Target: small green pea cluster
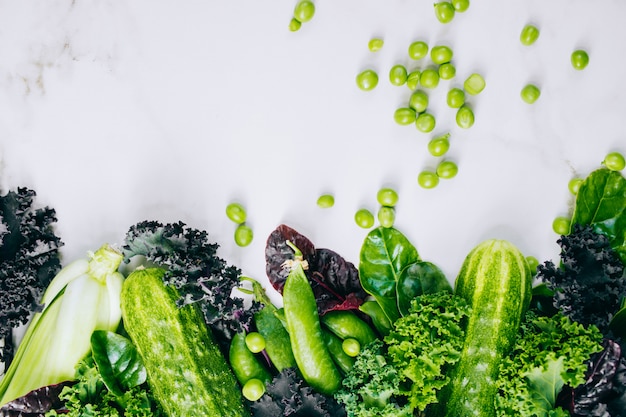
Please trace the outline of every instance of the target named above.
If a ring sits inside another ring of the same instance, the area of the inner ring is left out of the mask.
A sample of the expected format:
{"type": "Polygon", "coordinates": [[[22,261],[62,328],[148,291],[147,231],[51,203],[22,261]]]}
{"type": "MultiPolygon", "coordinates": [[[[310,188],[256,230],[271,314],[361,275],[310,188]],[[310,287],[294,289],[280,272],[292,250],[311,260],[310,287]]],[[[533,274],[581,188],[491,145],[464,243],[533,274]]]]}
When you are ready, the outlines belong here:
{"type": "MultiPolygon", "coordinates": [[[[536,25],[528,23],[522,29],[519,37],[521,45],[528,46],[535,44],[540,34],[539,28],[536,25]]],[[[535,103],[539,98],[541,94],[540,88],[536,85],[528,82],[521,90],[520,95],[523,101],[529,104],[535,103]]],[[[582,70],[589,64],[589,55],[585,50],[577,49],[571,53],[571,64],[575,70],[582,70]]]]}
{"type": "MultiPolygon", "coordinates": [[[[382,227],[389,228],[394,225],[396,216],[395,208],[399,198],[397,193],[394,189],[387,187],[383,187],[377,193],[377,200],[380,206],[377,213],[377,218],[379,223],[382,227]]],[[[368,229],[374,226],[375,222],[374,214],[369,210],[365,208],[357,210],[354,217],[356,223],[360,228],[368,229]]]]}
{"type": "Polygon", "coordinates": [[[289,30],[293,32],[297,31],[301,28],[302,24],[308,22],[312,19],[314,15],[316,10],[315,5],[312,1],[308,0],[299,0],[296,5],[294,9],[292,18],[289,24],[289,30]]]}
{"type": "Polygon", "coordinates": [[[444,24],[450,23],[454,18],[457,12],[461,13],[466,11],[469,8],[470,2],[469,0],[451,0],[449,1],[445,1],[434,3],[434,12],[437,19],[440,22],[444,24]]]}
{"type": "Polygon", "coordinates": [[[442,157],[448,152],[450,145],[449,139],[451,134],[447,133],[446,134],[435,137],[428,142],[428,150],[431,155],[435,157],[440,158],[434,171],[430,170],[424,170],[419,173],[417,180],[419,185],[423,188],[429,189],[437,186],[440,179],[450,179],[456,176],[458,172],[458,165],[453,161],[442,157]]]}
{"type": "Polygon", "coordinates": [[[227,217],[232,221],[237,224],[234,234],[234,240],[237,245],[241,247],[249,246],[253,239],[253,232],[250,226],[246,224],[247,216],[247,212],[241,203],[233,202],[227,205],[226,212],[227,217]]]}

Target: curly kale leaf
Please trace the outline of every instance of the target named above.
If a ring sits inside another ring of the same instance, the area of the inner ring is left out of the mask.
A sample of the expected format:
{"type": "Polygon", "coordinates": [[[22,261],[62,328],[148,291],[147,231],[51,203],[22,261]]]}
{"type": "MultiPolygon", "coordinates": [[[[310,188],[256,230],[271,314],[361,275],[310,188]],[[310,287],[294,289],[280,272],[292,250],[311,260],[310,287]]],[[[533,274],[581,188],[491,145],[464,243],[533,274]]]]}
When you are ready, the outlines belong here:
{"type": "Polygon", "coordinates": [[[272,382],[267,385],[265,394],[258,400],[250,403],[253,417],[274,417],[278,416],[301,417],[343,417],[347,415],[345,409],[331,397],[315,392],[303,379],[294,368],[286,368],[273,378],[272,382]]]}
{"type": "Polygon", "coordinates": [[[217,255],[219,245],[208,241],[208,232],[191,228],[181,222],[165,224],[155,221],[143,221],[131,227],[127,233],[122,250],[125,256],[125,262],[129,262],[134,256],[139,255],[167,270],[164,277],[166,284],[175,286],[181,295],[180,304],[196,303],[203,313],[206,323],[217,335],[217,340],[224,348],[236,333],[249,327],[254,313],[258,308],[258,303],[246,309],[242,298],[232,296],[233,290],[239,285],[241,272],[237,267],[227,265],[226,261],[217,255]]]}
{"type": "Polygon", "coordinates": [[[586,327],[561,314],[539,317],[534,311],[528,311],[524,318],[514,347],[507,357],[502,360],[497,386],[499,391],[495,402],[497,415],[502,417],[514,415],[545,417],[551,416],[558,411],[557,399],[564,386],[575,387],[584,383],[586,379],[587,365],[593,353],[602,350],[602,335],[594,325],[586,327]]]}
{"type": "Polygon", "coordinates": [[[14,328],[27,323],[31,313],[41,310],[40,297],[54,276],[60,269],[60,262],[58,250],[63,244],[60,238],[55,234],[53,226],[57,220],[55,210],[48,207],[36,208],[34,204],[36,194],[33,190],[18,187],[17,191],[11,191],[0,197],[0,275],[0,340],[5,340],[5,347],[0,350],[0,361],[8,365],[12,357],[11,335],[14,328]]]}
{"type": "Polygon", "coordinates": [[[607,335],[610,320],[620,307],[621,299],[626,296],[626,279],[624,279],[624,266],[605,235],[595,232],[591,226],[583,226],[576,224],[569,235],[562,236],[558,241],[561,247],[561,262],[559,266],[550,261],[538,266],[538,272],[537,277],[547,284],[548,288],[554,292],[554,304],[556,308],[571,319],[585,325],[593,324],[598,327],[603,334],[607,335]]]}

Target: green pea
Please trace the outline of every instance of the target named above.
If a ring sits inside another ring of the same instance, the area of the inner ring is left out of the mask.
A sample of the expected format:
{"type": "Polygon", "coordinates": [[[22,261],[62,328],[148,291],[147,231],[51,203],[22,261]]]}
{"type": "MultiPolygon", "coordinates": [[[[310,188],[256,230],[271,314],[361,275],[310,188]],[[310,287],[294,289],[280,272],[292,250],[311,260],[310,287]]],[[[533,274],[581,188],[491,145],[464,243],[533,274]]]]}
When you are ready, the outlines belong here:
{"type": "Polygon", "coordinates": [[[419,114],[415,122],[417,129],[422,132],[425,133],[431,132],[435,127],[436,123],[435,117],[432,114],[424,112],[424,113],[419,114]]]}
{"type": "Polygon", "coordinates": [[[460,108],[465,102],[465,92],[461,89],[456,87],[449,90],[447,94],[447,103],[449,107],[454,108],[460,108]]]}
{"type": "Polygon", "coordinates": [[[407,81],[406,83],[407,87],[411,90],[415,90],[417,88],[421,74],[422,73],[418,70],[414,70],[409,73],[407,77],[407,81]]]}
{"type": "Polygon", "coordinates": [[[383,48],[384,43],[384,40],[379,38],[372,38],[368,43],[368,49],[372,52],[376,52],[383,48]]]}
{"type": "Polygon", "coordinates": [[[356,339],[352,338],[348,338],[343,340],[342,344],[342,348],[345,353],[349,356],[352,357],[356,357],[360,353],[361,347],[360,343],[356,339]]]}
{"type": "Polygon", "coordinates": [[[558,216],[560,217],[556,217],[553,221],[552,226],[554,232],[560,235],[566,235],[569,233],[571,224],[571,220],[569,218],[562,216],[558,216]]]}
{"type": "Polygon", "coordinates": [[[441,161],[436,168],[436,172],[439,177],[444,179],[448,179],[452,178],[456,176],[458,172],[458,168],[457,164],[452,161],[441,161]]]}
{"type": "Polygon", "coordinates": [[[232,339],[228,351],[228,357],[237,380],[243,385],[251,379],[257,379],[265,383],[269,383],[272,378],[271,373],[259,357],[250,351],[247,346],[245,340],[245,331],[235,333],[232,339]]]}
{"type": "Polygon", "coordinates": [[[368,210],[364,208],[358,210],[355,214],[354,219],[357,225],[362,228],[366,229],[371,228],[374,224],[374,217],[372,213],[368,210]]]}
{"type": "Polygon", "coordinates": [[[429,48],[428,44],[423,41],[415,41],[409,45],[408,54],[411,59],[418,60],[423,58],[427,56],[429,48]]]}
{"type": "Polygon", "coordinates": [[[437,87],[439,83],[439,75],[438,71],[432,68],[428,68],[423,70],[420,76],[420,84],[426,88],[432,89],[437,87]]]}
{"type": "Polygon", "coordinates": [[[462,105],[457,111],[456,116],[456,122],[459,127],[465,129],[470,128],[474,123],[475,119],[474,114],[471,108],[466,105],[462,105]]]}
{"type": "Polygon", "coordinates": [[[395,209],[392,207],[382,206],[379,210],[377,215],[380,225],[385,228],[389,228],[392,227],[395,221],[395,209]]]}
{"type": "Polygon", "coordinates": [[[253,402],[258,400],[262,397],[265,392],[265,383],[259,379],[255,378],[252,378],[245,383],[242,388],[242,393],[244,397],[248,400],[253,402]]]}
{"type": "Polygon", "coordinates": [[[439,178],[435,172],[425,170],[419,173],[417,181],[420,186],[424,188],[429,189],[433,188],[437,186],[439,182],[439,178]]]}
{"type": "Polygon", "coordinates": [[[439,77],[444,80],[449,80],[455,77],[456,73],[456,69],[454,65],[450,63],[445,63],[441,65],[440,65],[438,69],[439,77]]]}
{"type": "Polygon", "coordinates": [[[294,32],[298,31],[301,27],[302,23],[298,20],[296,18],[292,18],[290,21],[289,26],[289,30],[293,32],[294,32]]]}
{"type": "Polygon", "coordinates": [[[252,229],[248,226],[243,223],[238,225],[235,231],[234,238],[235,243],[239,246],[242,247],[248,246],[252,241],[253,239],[253,233],[252,229]]]}
{"type": "Polygon", "coordinates": [[[329,208],[333,206],[334,206],[335,200],[333,195],[329,194],[324,194],[320,196],[319,196],[317,200],[317,205],[321,208],[329,208]]]}
{"type": "Polygon", "coordinates": [[[245,208],[239,203],[232,202],[226,206],[226,214],[229,219],[234,222],[238,224],[244,223],[246,221],[247,215],[245,208]]]}
{"type": "Polygon", "coordinates": [[[623,171],[626,166],[626,161],[624,157],[621,153],[617,152],[609,152],[605,157],[602,163],[605,166],[610,170],[615,171],[623,171]]]}
{"type": "Polygon", "coordinates": [[[430,154],[436,157],[443,156],[449,149],[450,145],[449,141],[450,133],[445,133],[447,134],[431,139],[428,144],[428,149],[430,154]]]}
{"type": "Polygon", "coordinates": [[[538,99],[540,95],[540,91],[538,87],[532,84],[527,84],[527,85],[523,87],[520,94],[522,99],[528,104],[532,104],[538,99]]]}
{"type": "Polygon", "coordinates": [[[523,45],[528,46],[534,43],[538,38],[540,33],[539,29],[535,26],[531,24],[526,24],[523,28],[520,34],[520,41],[523,45]]]}
{"type": "Polygon", "coordinates": [[[299,21],[303,23],[310,21],[313,17],[315,13],[315,6],[313,2],[309,0],[300,0],[296,5],[294,10],[293,17],[299,21]]]}
{"type": "Polygon", "coordinates": [[[397,64],[391,67],[389,74],[389,79],[391,83],[396,86],[400,86],[406,83],[408,74],[406,68],[402,65],[397,64]]]}
{"type": "Polygon", "coordinates": [[[472,95],[476,95],[483,91],[486,85],[484,78],[479,74],[473,73],[465,80],[464,84],[464,88],[466,92],[472,95]]]}
{"type": "Polygon", "coordinates": [[[432,48],[430,53],[432,62],[439,65],[450,62],[452,58],[453,54],[452,50],[448,46],[442,45],[437,45],[432,48]]]}
{"type": "Polygon", "coordinates": [[[378,74],[373,70],[367,70],[363,71],[357,75],[356,79],[357,87],[364,91],[369,91],[373,89],[377,86],[378,82],[378,74]]]}
{"type": "Polygon", "coordinates": [[[470,4],[470,0],[451,0],[451,2],[456,12],[464,12],[468,9],[470,4]]]}
{"type": "Polygon", "coordinates": [[[568,188],[571,194],[576,195],[577,195],[579,189],[584,179],[580,178],[572,178],[568,183],[568,188]]]}
{"type": "Polygon", "coordinates": [[[536,275],[538,264],[539,266],[539,262],[537,258],[533,256],[526,256],[526,259],[530,268],[532,275],[536,275]]]}
{"type": "Polygon", "coordinates": [[[245,337],[245,343],[248,349],[253,353],[258,353],[264,350],[266,345],[265,339],[260,333],[256,332],[248,332],[245,337]]]}
{"type": "Polygon", "coordinates": [[[439,22],[446,24],[452,21],[455,15],[455,9],[452,3],[447,1],[443,2],[439,2],[434,4],[435,15],[439,22]]]}
{"type": "Polygon", "coordinates": [[[411,96],[409,100],[409,104],[410,108],[414,109],[416,113],[421,113],[426,110],[429,103],[429,98],[425,91],[420,90],[416,90],[411,96]]]}
{"type": "Polygon", "coordinates": [[[571,63],[575,70],[582,70],[588,66],[589,60],[589,56],[587,52],[583,50],[579,49],[572,52],[571,57],[571,63]]]}
{"type": "Polygon", "coordinates": [[[394,113],[394,119],[397,124],[404,125],[408,125],[414,123],[416,119],[416,113],[414,109],[410,108],[398,108],[394,113]]]}
{"type": "Polygon", "coordinates": [[[394,189],[386,187],[387,188],[382,188],[378,191],[377,195],[377,199],[378,203],[382,206],[393,207],[397,204],[399,198],[398,194],[394,189]]]}

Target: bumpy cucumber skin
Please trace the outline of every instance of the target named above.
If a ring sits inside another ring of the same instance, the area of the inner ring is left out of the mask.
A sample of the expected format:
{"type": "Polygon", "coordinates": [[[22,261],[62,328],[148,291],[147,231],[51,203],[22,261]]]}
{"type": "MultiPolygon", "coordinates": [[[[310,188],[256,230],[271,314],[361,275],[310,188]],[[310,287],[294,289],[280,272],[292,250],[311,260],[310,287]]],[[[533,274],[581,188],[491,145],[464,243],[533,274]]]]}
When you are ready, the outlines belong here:
{"type": "Polygon", "coordinates": [[[166,287],[162,280],[163,270],[154,267],[133,271],[125,280],[122,291],[121,304],[124,327],[141,355],[148,374],[148,382],[155,397],[167,414],[172,417],[215,416],[250,416],[243,406],[244,402],[238,383],[227,362],[206,326],[200,313],[193,304],[180,308],[175,304],[179,293],[172,287],[166,287]]]}
{"type": "Polygon", "coordinates": [[[446,391],[449,395],[448,400],[445,404],[445,416],[452,417],[479,416],[484,417],[495,416],[494,400],[496,392],[495,382],[500,361],[513,345],[523,314],[530,305],[532,277],[528,263],[520,251],[508,241],[491,239],[481,243],[472,250],[465,259],[455,283],[455,293],[466,299],[472,309],[466,331],[466,337],[461,357],[454,370],[452,379],[446,391]]]}

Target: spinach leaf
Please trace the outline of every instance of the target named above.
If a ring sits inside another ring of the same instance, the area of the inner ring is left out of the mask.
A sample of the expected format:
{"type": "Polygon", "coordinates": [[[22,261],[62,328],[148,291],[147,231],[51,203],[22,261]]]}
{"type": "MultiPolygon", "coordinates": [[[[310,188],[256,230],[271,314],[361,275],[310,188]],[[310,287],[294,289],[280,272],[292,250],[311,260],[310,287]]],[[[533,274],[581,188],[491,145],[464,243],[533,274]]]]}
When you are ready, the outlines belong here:
{"type": "Polygon", "coordinates": [[[408,266],[401,271],[397,285],[397,298],[399,311],[402,316],[406,316],[409,312],[411,305],[411,300],[418,296],[425,294],[430,294],[442,291],[452,292],[452,287],[444,274],[439,267],[430,262],[424,261],[419,261],[408,266]]]}
{"type": "Polygon", "coordinates": [[[592,172],[582,183],[577,195],[571,224],[592,225],[595,231],[607,236],[613,249],[617,252],[622,261],[626,263],[626,180],[620,172],[610,170],[605,167],[592,172]]]}
{"type": "Polygon", "coordinates": [[[404,270],[420,260],[417,250],[401,232],[394,228],[379,227],[369,232],[362,246],[360,254],[359,272],[362,288],[376,299],[391,322],[395,322],[400,316],[397,297],[398,285],[404,270]]]}
{"type": "Polygon", "coordinates": [[[136,386],[143,384],[146,380],[147,374],[138,352],[130,340],[123,336],[113,332],[101,330],[95,330],[91,337],[91,344],[94,361],[106,386],[111,393],[118,396],[124,395],[124,392],[136,386]]]}

